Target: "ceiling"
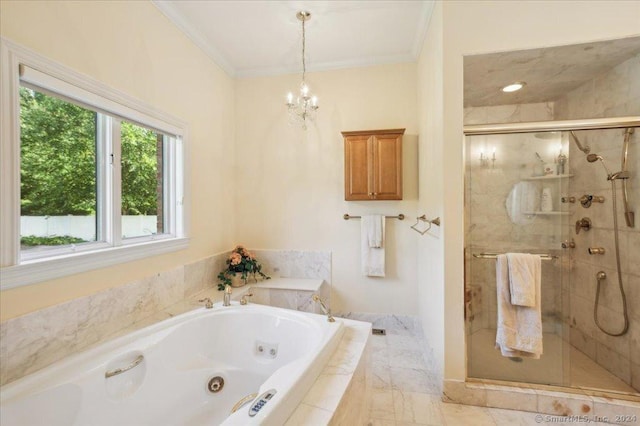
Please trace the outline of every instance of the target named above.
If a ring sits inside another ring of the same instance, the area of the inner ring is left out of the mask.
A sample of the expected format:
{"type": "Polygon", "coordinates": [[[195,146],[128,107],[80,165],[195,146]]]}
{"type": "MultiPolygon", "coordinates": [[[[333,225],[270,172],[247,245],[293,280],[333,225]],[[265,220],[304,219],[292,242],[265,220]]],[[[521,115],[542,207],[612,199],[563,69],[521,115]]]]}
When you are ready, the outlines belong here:
{"type": "Polygon", "coordinates": [[[311,20],[305,23],[306,31],[307,71],[313,71],[363,66],[385,63],[411,62],[417,60],[428,24],[434,0],[418,1],[233,1],[151,0],[159,9],[198,46],[232,77],[249,77],[300,72],[302,68],[301,57],[302,35],[301,22],[296,19],[296,12],[303,10],[311,12],[311,20]]]}
{"type": "Polygon", "coordinates": [[[640,36],[621,39],[564,46],[468,56],[464,57],[464,106],[487,106],[554,101],[561,96],[634,56],[640,53],[640,36]],[[502,92],[501,88],[516,81],[525,81],[527,86],[517,92],[507,93],[502,92]]]}
{"type": "MultiPolygon", "coordinates": [[[[302,72],[301,53],[302,38],[301,23],[295,16],[300,9],[311,12],[311,20],[306,23],[306,62],[308,71],[315,71],[364,66],[386,63],[413,62],[417,60],[429,22],[434,0],[406,0],[304,1],[152,0],[157,7],[199,47],[232,77],[250,77],[302,72]]],[[[555,47],[466,56],[464,60],[464,106],[485,106],[553,101],[565,94],[640,52],[640,36],[622,39],[555,47]],[[499,89],[515,81],[526,81],[526,86],[522,90],[506,94],[499,89]]]]}

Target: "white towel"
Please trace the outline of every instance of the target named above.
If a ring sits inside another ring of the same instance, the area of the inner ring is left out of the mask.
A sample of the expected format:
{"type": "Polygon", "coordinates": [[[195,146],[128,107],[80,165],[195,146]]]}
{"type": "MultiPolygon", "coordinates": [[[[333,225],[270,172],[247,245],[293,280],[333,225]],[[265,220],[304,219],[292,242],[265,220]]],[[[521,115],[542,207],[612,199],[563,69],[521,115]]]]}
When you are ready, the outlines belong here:
{"type": "Polygon", "coordinates": [[[510,303],[511,299],[509,287],[509,277],[507,255],[498,255],[496,265],[497,305],[498,321],[496,335],[496,348],[500,349],[503,356],[508,357],[527,357],[538,359],[543,354],[542,335],[540,280],[536,284],[536,307],[515,306],[510,303]]]}
{"type": "Polygon", "coordinates": [[[385,234],[385,220],[383,215],[363,215],[361,222],[361,248],[362,272],[364,276],[385,277],[385,251],[384,246],[385,234]]]}
{"type": "Polygon", "coordinates": [[[536,288],[540,286],[541,276],[541,261],[540,256],[524,253],[507,253],[508,268],[509,274],[510,300],[512,305],[536,307],[536,288]]]}

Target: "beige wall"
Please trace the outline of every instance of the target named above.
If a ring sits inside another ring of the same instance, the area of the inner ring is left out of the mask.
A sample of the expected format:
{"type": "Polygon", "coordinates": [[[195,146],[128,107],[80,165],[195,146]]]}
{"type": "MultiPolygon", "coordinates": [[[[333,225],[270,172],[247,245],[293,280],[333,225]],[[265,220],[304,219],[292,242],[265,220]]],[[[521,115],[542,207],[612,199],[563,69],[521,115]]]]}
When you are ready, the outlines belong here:
{"type": "Polygon", "coordinates": [[[332,252],[332,310],[417,315],[416,286],[416,252],[419,235],[409,228],[416,216],[417,186],[416,64],[398,64],[308,74],[310,89],[319,96],[320,108],[315,122],[310,124],[307,132],[287,125],[287,112],[284,106],[286,92],[296,89],[300,83],[300,74],[238,80],[236,96],[237,148],[238,161],[234,179],[237,184],[236,208],[239,242],[255,248],[328,250],[332,252]],[[347,130],[382,129],[406,128],[403,144],[404,154],[404,201],[344,202],[343,140],[340,132],[347,130]],[[360,220],[342,220],[343,213],[355,215],[374,213],[393,215],[403,213],[408,216],[405,222],[387,219],[386,279],[362,277],[360,270],[360,220]]]}
{"type": "Polygon", "coordinates": [[[229,248],[233,243],[235,217],[233,213],[233,192],[230,186],[234,148],[234,82],[197,48],[149,2],[101,2],[1,1],[0,6],[0,27],[2,36],[175,116],[190,124],[186,148],[190,161],[189,172],[191,198],[189,206],[191,213],[190,247],[186,250],[10,290],[3,291],[0,298],[0,312],[2,321],[19,315],[126,283],[197,260],[229,248]]]}
{"type": "MultiPolygon", "coordinates": [[[[463,55],[570,44],[637,35],[639,31],[640,15],[640,3],[621,1],[557,1],[549,2],[527,1],[510,2],[498,1],[471,2],[465,1],[446,1],[440,5],[443,9],[443,58],[442,62],[444,99],[443,137],[441,141],[443,152],[443,216],[447,219],[443,228],[444,246],[443,281],[437,284],[444,287],[444,313],[443,324],[445,331],[444,353],[445,357],[445,378],[462,380],[465,376],[463,302],[463,247],[464,239],[463,194],[464,189],[463,172],[463,55]]],[[[423,274],[420,278],[420,286],[426,285],[432,278],[423,274]]],[[[427,315],[424,311],[421,315],[425,323],[427,315]]],[[[425,42],[425,47],[430,44],[429,37],[425,42]]],[[[419,80],[427,78],[419,75],[419,80]]]]}

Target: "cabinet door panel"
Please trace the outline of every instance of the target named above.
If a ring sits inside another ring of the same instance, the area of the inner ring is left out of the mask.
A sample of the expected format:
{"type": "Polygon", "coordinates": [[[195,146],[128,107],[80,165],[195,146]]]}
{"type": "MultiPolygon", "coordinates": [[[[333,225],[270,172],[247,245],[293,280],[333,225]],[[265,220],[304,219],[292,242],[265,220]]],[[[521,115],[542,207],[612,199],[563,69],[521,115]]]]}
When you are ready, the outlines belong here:
{"type": "Polygon", "coordinates": [[[373,176],[374,180],[373,185],[374,199],[379,200],[402,200],[402,151],[401,136],[395,135],[378,135],[373,138],[373,176]]]}
{"type": "Polygon", "coordinates": [[[345,200],[367,200],[371,199],[371,177],[368,168],[370,162],[371,152],[369,136],[353,136],[345,138],[345,200]]]}

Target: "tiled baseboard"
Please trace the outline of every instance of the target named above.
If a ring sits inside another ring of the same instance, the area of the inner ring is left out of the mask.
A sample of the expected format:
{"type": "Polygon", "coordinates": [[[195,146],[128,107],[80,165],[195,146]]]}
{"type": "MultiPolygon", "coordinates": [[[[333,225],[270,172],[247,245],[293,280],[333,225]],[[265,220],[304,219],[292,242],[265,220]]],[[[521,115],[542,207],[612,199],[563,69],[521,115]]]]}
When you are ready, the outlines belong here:
{"type": "Polygon", "coordinates": [[[584,416],[593,420],[618,424],[630,424],[621,416],[634,416],[640,423],[640,396],[629,394],[619,394],[568,388],[528,384],[512,384],[505,382],[483,380],[462,382],[464,381],[444,380],[443,401],[469,405],[527,411],[556,416],[584,416]]]}

